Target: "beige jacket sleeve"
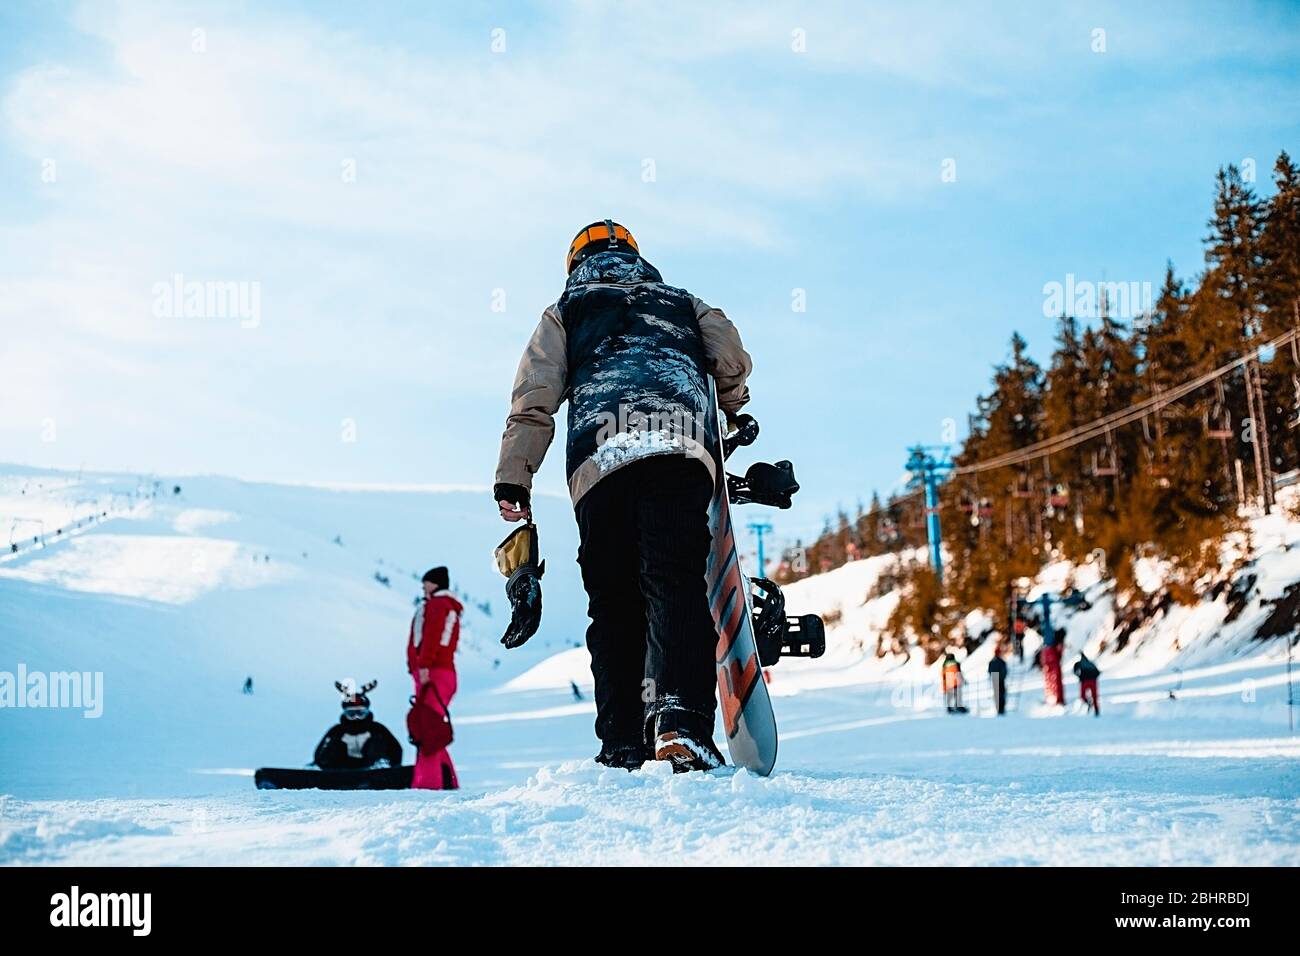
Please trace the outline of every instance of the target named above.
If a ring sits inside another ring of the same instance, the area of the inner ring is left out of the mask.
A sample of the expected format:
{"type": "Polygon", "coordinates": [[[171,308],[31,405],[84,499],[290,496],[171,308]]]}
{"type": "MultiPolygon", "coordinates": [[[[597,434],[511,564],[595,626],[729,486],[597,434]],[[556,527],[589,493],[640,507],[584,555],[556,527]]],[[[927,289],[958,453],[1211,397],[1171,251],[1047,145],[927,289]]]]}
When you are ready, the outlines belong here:
{"type": "Polygon", "coordinates": [[[711,307],[698,298],[692,297],[704,344],[709,372],[717,382],[719,405],[729,415],[738,412],[750,399],[746,381],[752,370],[752,360],[744,348],[738,331],[722,310],[711,307]]]}
{"type": "Polygon", "coordinates": [[[518,485],[531,490],[533,476],[538,470],[554,436],[554,415],[564,400],[567,386],[567,365],[566,334],[555,306],[546,309],[520,360],[513,388],[511,406],[502,438],[495,482],[518,485]]]}

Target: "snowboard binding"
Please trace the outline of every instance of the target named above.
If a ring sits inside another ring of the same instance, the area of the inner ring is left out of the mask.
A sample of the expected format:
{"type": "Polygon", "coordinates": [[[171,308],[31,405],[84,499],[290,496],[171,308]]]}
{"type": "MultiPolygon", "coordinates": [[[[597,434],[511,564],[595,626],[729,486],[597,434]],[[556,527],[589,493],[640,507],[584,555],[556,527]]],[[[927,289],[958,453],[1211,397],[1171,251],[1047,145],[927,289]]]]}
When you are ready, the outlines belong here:
{"type": "Polygon", "coordinates": [[[813,614],[790,616],[785,613],[785,601],[783,593],[778,585],[766,578],[751,578],[751,601],[754,607],[753,625],[761,664],[766,667],[776,664],[783,656],[817,658],[825,653],[825,628],[821,618],[813,614]]]}
{"type": "MultiPolygon", "coordinates": [[[[734,504],[756,503],[784,509],[792,507],[791,497],[800,487],[795,477],[792,463],[785,459],[774,464],[761,462],[751,464],[744,476],[726,474],[729,501],[734,504]]],[[[738,448],[751,445],[759,435],[759,425],[752,415],[742,413],[729,421],[730,431],[722,437],[724,461],[738,448]]]]}
{"type": "Polygon", "coordinates": [[[792,507],[791,498],[800,488],[794,474],[792,462],[784,460],[773,464],[762,462],[751,464],[744,476],[727,475],[729,501],[735,504],[755,503],[785,509],[792,507]]]}
{"type": "Polygon", "coordinates": [[[731,431],[723,435],[722,439],[724,460],[730,457],[736,448],[751,445],[756,439],[759,433],[759,425],[752,415],[745,413],[737,416],[729,421],[731,431]]]}

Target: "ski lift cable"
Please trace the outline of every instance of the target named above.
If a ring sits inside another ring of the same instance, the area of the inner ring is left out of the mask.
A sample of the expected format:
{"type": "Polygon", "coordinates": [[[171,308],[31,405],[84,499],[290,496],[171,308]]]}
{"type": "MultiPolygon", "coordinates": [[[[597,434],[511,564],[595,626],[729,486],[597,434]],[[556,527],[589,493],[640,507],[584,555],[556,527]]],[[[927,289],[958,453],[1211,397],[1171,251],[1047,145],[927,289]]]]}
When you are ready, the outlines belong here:
{"type": "Polygon", "coordinates": [[[1129,424],[1176,401],[1254,360],[1262,349],[1275,348],[1295,341],[1300,335],[1300,329],[1292,329],[1269,342],[1220,367],[1119,411],[1017,450],[982,461],[954,468],[954,475],[972,474],[1029,462],[1070,448],[1106,434],[1112,429],[1129,424]]]}

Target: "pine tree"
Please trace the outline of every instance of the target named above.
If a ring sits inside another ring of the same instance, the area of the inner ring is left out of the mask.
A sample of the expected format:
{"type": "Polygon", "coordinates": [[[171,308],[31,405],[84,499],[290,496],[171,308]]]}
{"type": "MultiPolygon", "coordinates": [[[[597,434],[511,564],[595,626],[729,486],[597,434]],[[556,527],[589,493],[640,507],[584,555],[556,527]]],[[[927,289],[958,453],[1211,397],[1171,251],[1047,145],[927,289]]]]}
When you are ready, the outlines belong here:
{"type": "MultiPolygon", "coordinates": [[[[1095,416],[1088,414],[1094,404],[1083,342],[1077,319],[1064,314],[1058,321],[1056,345],[1045,379],[1043,432],[1048,435],[1061,434],[1085,423],[1095,416]]],[[[1051,484],[1047,491],[1045,511],[1049,519],[1048,532],[1055,547],[1061,548],[1065,556],[1074,557],[1087,553],[1089,525],[1085,516],[1091,502],[1088,467],[1090,448],[1077,446],[1053,455],[1045,461],[1045,473],[1051,484]]]]}
{"type": "MultiPolygon", "coordinates": [[[[1079,481],[1085,492],[1087,507],[1083,522],[1087,533],[1086,538],[1072,539],[1079,547],[1065,555],[1077,561],[1099,547],[1113,560],[1115,556],[1129,554],[1136,543],[1125,526],[1132,481],[1138,466],[1143,438],[1140,429],[1128,427],[1112,431],[1080,448],[1085,449],[1084,474],[1079,481]]],[[[1081,352],[1086,384],[1080,410],[1085,421],[1093,421],[1126,409],[1139,399],[1138,353],[1136,344],[1125,328],[1110,315],[1108,304],[1103,296],[1099,325],[1084,334],[1081,352]]]]}
{"type": "MultiPolygon", "coordinates": [[[[1270,340],[1286,332],[1300,328],[1300,171],[1285,151],[1280,154],[1274,168],[1275,193],[1265,206],[1263,229],[1260,238],[1259,302],[1263,311],[1262,320],[1263,337],[1270,340]]],[[[1279,472],[1300,467],[1300,342],[1281,349],[1270,367],[1269,433],[1274,465],[1279,472]]]]}
{"type": "MultiPolygon", "coordinates": [[[[1036,574],[1056,555],[1078,563],[1100,546],[1121,595],[1134,593],[1134,560],[1148,554],[1168,560],[1175,571],[1169,587],[1176,600],[1192,599],[1194,583],[1219,566],[1223,534],[1239,525],[1237,503],[1255,497],[1260,476],[1270,491],[1269,469],[1300,467],[1300,384],[1300,342],[1261,364],[1255,361],[1112,432],[1029,462],[961,475],[939,487],[948,560],[943,587],[923,559],[903,565],[887,585],[904,593],[885,630],[896,642],[907,634],[923,645],[928,658],[942,648],[951,625],[968,609],[1000,609],[1011,581],[1036,574]],[[1247,424],[1267,419],[1252,443],[1247,424]]],[[[1013,335],[1008,360],[995,368],[990,392],[980,397],[955,462],[961,468],[1014,452],[1167,392],[1217,367],[1257,356],[1261,344],[1300,326],[1300,168],[1283,152],[1274,167],[1275,193],[1263,203],[1232,165],[1219,170],[1205,249],[1205,270],[1190,289],[1168,264],[1158,300],[1131,330],[1114,318],[1104,297],[1099,322],[1087,329],[1068,314],[1058,319],[1054,351],[1045,371],[1029,357],[1024,338],[1013,335]]],[[[863,555],[921,548],[926,541],[923,500],[916,492],[873,499],[852,521],[841,510],[810,549],[813,571],[843,562],[853,540],[863,555]]]]}
{"type": "MultiPolygon", "coordinates": [[[[959,602],[970,607],[995,606],[1009,579],[1036,572],[1043,556],[1041,500],[1036,501],[1042,485],[1027,467],[996,469],[979,476],[992,493],[988,532],[981,535],[978,527],[949,521],[949,529],[961,528],[960,537],[950,537],[952,560],[952,590],[959,602]]],[[[1011,360],[995,370],[992,393],[977,400],[977,424],[955,461],[960,466],[1000,455],[1025,447],[1041,438],[1043,418],[1043,372],[1028,355],[1026,341],[1017,333],[1011,339],[1011,360]]],[[[947,482],[943,505],[952,510],[957,483],[947,482]]]]}
{"type": "MultiPolygon", "coordinates": [[[[1235,167],[1230,165],[1217,173],[1214,212],[1209,224],[1205,255],[1207,270],[1194,299],[1194,310],[1203,317],[1203,331],[1207,333],[1208,367],[1220,365],[1245,355],[1260,344],[1259,280],[1262,266],[1261,233],[1263,206],[1235,167]]],[[[1247,447],[1239,449],[1240,456],[1250,465],[1257,489],[1262,489],[1265,501],[1271,501],[1270,429],[1259,428],[1259,420],[1266,417],[1267,408],[1275,406],[1276,376],[1267,375],[1256,360],[1244,365],[1237,387],[1229,390],[1228,400],[1238,420],[1252,423],[1242,434],[1247,447]]]]}
{"type": "Polygon", "coordinates": [[[873,490],[869,509],[858,520],[858,536],[862,546],[864,556],[880,554],[886,552],[888,544],[883,523],[883,509],[878,492],[873,490]]]}

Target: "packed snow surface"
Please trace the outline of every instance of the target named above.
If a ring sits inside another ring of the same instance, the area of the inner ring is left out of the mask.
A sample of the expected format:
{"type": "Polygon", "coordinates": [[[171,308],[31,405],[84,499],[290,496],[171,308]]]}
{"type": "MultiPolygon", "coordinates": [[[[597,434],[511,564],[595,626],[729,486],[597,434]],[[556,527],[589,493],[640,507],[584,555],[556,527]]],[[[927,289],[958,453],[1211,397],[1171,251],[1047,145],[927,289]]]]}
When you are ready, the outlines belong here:
{"type": "Polygon", "coordinates": [[[0,508],[19,550],[0,557],[0,698],[6,672],[102,674],[102,717],[71,707],[0,707],[0,864],[1083,864],[1300,864],[1300,738],[1289,732],[1285,640],[1259,641],[1252,635],[1275,598],[1300,577],[1300,526],[1278,515],[1255,522],[1252,557],[1258,592],[1230,622],[1222,599],[1167,612],[1120,649],[1100,647],[1113,619],[1114,597],[1091,569],[1048,568],[1035,587],[1058,590],[1070,574],[1088,604],[1062,613],[1070,664],[1084,647],[1101,665],[1102,717],[1043,705],[1039,672],[1012,660],[1009,713],[994,715],[986,677],[988,644],[963,657],[969,715],[947,715],[939,701],[937,671],[920,658],[876,657],[876,637],[897,596],[868,596],[891,558],[862,560],[788,588],[789,611],[838,614],[824,659],[783,662],[770,673],[782,744],[775,774],[766,780],[732,768],[676,778],[659,764],[631,774],[596,766],[583,599],[573,565],[574,535],[566,501],[538,501],[547,567],[544,630],[517,653],[499,649],[505,604],[490,554],[506,531],[480,490],[259,485],[220,479],[56,474],[12,467],[0,473],[0,508]],[[437,562],[451,565],[454,585],[468,602],[453,750],[464,789],[453,793],[258,792],[250,779],[257,766],[301,766],[337,712],[336,678],[379,679],[374,711],[400,737],[407,693],[403,651],[420,571],[437,562]],[[109,516],[74,528],[88,514],[109,516]]]}

